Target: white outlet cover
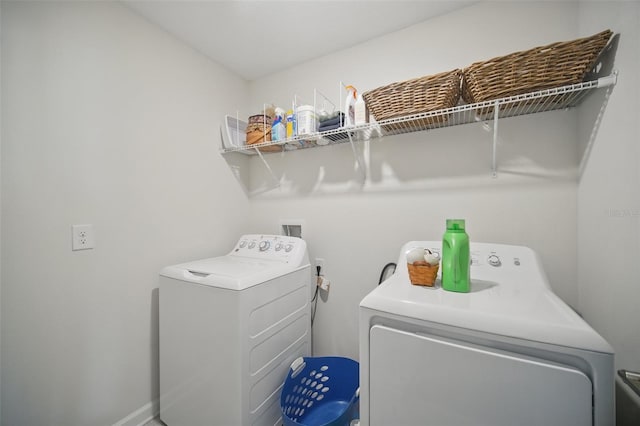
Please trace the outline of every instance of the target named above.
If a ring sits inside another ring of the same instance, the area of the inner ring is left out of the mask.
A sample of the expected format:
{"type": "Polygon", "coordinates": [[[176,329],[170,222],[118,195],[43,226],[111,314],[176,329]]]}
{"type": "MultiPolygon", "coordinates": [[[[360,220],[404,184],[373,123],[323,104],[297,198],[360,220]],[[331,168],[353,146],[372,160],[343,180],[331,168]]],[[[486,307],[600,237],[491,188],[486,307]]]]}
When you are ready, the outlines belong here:
{"type": "Polygon", "coordinates": [[[75,251],[80,250],[93,249],[95,245],[94,233],[92,225],[88,224],[83,225],[72,225],[72,250],[75,251]]]}

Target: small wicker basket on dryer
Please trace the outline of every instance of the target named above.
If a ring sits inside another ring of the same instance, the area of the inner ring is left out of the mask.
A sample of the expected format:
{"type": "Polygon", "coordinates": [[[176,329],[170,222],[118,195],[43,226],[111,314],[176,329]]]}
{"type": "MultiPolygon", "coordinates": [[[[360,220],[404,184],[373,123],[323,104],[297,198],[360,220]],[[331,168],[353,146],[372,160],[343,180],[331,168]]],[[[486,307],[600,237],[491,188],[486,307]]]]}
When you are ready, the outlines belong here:
{"type": "Polygon", "coordinates": [[[468,103],[475,103],[517,95],[534,91],[548,89],[582,82],[586,74],[590,71],[599,55],[613,34],[609,29],[592,36],[565,42],[558,42],[472,64],[463,70],[462,91],[462,97],[468,103]]]}
{"type": "Polygon", "coordinates": [[[408,270],[411,283],[415,285],[434,287],[439,268],[439,264],[431,265],[423,261],[421,262],[407,263],[408,270]]]}

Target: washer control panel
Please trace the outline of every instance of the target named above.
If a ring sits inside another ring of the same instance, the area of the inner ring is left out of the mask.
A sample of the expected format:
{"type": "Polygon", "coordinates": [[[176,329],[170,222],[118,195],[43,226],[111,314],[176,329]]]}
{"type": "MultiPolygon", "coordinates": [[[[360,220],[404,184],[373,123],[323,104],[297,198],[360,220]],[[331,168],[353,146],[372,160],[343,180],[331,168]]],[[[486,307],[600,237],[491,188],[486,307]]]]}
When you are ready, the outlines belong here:
{"type": "Polygon", "coordinates": [[[241,237],[230,255],[264,259],[280,260],[286,262],[304,257],[306,250],[306,245],[305,241],[299,238],[277,235],[255,234],[249,234],[241,237]]]}

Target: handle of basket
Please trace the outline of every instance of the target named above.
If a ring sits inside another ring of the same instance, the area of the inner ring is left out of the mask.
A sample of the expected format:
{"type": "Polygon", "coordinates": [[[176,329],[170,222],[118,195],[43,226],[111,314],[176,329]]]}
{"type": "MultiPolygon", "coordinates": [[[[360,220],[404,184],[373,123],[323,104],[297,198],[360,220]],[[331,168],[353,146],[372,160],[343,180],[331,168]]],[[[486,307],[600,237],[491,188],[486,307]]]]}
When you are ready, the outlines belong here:
{"type": "Polygon", "coordinates": [[[295,378],[304,368],[306,364],[303,357],[299,357],[293,361],[290,367],[291,372],[290,374],[292,378],[295,378]]]}

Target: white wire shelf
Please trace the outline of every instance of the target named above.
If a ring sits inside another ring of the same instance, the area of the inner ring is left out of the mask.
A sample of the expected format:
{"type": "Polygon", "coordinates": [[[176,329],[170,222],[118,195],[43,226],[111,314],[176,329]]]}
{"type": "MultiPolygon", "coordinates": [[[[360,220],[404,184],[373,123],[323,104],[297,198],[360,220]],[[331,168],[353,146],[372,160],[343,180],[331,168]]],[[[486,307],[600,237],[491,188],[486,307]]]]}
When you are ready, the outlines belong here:
{"type": "Polygon", "coordinates": [[[285,151],[318,147],[357,141],[362,141],[394,135],[424,131],[479,122],[494,121],[494,134],[497,129],[497,120],[505,118],[574,107],[578,105],[591,90],[616,84],[617,72],[609,76],[586,82],[533,92],[489,101],[461,105],[445,109],[383,120],[379,122],[299,136],[276,142],[268,142],[246,146],[223,148],[221,153],[239,152],[249,155],[270,154],[275,152],[258,152],[259,148],[281,145],[285,151]]]}

